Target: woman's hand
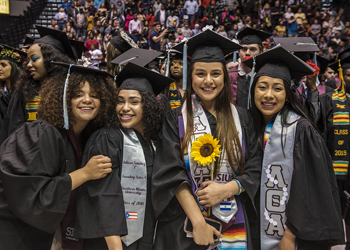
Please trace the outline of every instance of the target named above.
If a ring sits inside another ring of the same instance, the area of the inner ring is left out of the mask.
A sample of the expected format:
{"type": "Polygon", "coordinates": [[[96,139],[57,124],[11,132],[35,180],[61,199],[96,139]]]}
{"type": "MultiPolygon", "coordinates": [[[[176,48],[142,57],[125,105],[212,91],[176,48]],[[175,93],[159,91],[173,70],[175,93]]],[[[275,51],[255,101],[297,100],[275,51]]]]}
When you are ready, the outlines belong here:
{"type": "Polygon", "coordinates": [[[318,76],[317,74],[313,76],[307,76],[306,82],[305,85],[307,86],[308,90],[309,91],[313,92],[317,90],[316,81],[316,80],[318,76]]]}
{"type": "Polygon", "coordinates": [[[102,155],[98,155],[92,157],[82,170],[83,170],[86,175],[88,180],[93,180],[103,178],[109,173],[112,172],[111,166],[112,168],[111,160],[110,158],[102,155]]]}
{"type": "Polygon", "coordinates": [[[282,238],[278,246],[278,250],[294,250],[296,249],[296,245],[295,242],[296,238],[294,234],[287,228],[286,229],[282,238]]]}
{"type": "Polygon", "coordinates": [[[214,243],[214,234],[219,238],[223,237],[222,236],[220,232],[210,225],[208,224],[204,221],[204,223],[196,224],[193,225],[193,234],[194,240],[197,245],[213,245],[214,243]]]}
{"type": "Polygon", "coordinates": [[[225,184],[221,184],[211,181],[207,181],[202,183],[202,189],[199,191],[197,193],[199,199],[199,203],[204,206],[206,207],[210,207],[216,204],[217,204],[223,200],[234,195],[238,193],[238,186],[236,182],[232,182],[232,181],[225,184]]]}
{"type": "Polygon", "coordinates": [[[96,155],[98,156],[93,156],[86,165],[82,168],[70,173],[69,174],[71,178],[72,184],[71,190],[75,189],[87,181],[92,180],[99,179],[104,177],[109,173],[112,171],[111,166],[112,168],[111,159],[105,156],[101,155],[96,155]]]}

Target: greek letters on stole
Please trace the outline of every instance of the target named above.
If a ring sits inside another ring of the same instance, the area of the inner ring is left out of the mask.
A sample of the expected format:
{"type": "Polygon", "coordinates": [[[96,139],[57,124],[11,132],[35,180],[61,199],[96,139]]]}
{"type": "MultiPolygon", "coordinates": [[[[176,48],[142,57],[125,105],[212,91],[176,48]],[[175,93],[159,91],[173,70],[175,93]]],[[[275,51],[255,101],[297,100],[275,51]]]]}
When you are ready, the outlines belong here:
{"type": "Polygon", "coordinates": [[[295,137],[297,122],[294,122],[301,117],[290,111],[287,118],[287,123],[294,123],[287,127],[283,127],[283,148],[282,150],[281,139],[282,127],[280,114],[277,115],[265,147],[261,177],[260,210],[261,219],[260,220],[261,227],[260,231],[261,237],[261,250],[276,250],[280,241],[284,234],[286,218],[285,213],[286,207],[289,197],[290,188],[294,166],[294,161],[293,156],[295,137]]]}

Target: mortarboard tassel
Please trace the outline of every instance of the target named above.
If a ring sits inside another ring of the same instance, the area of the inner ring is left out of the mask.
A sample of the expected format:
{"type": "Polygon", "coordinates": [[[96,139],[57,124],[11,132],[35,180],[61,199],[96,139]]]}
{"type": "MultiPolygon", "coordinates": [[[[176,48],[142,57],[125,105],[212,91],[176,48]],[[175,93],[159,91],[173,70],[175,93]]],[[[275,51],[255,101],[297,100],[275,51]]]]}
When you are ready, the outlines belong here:
{"type": "Polygon", "coordinates": [[[183,90],[186,90],[187,86],[187,44],[188,40],[189,39],[185,38],[185,42],[183,50],[183,90]]]}
{"type": "Polygon", "coordinates": [[[166,71],[165,76],[168,77],[169,77],[170,73],[170,51],[169,49],[166,61],[166,71]]]}
{"type": "Polygon", "coordinates": [[[70,74],[71,66],[74,64],[70,64],[68,70],[67,77],[65,81],[63,96],[63,109],[64,125],[64,129],[68,130],[69,128],[69,119],[68,115],[67,100],[67,93],[68,85],[70,74]]]}
{"type": "Polygon", "coordinates": [[[237,53],[235,50],[233,53],[233,62],[236,63],[237,61],[237,53]]]}
{"type": "MultiPolygon", "coordinates": [[[[317,66],[318,66],[317,63],[317,55],[315,51],[313,59],[313,63],[317,66]]],[[[317,87],[320,83],[317,75],[316,77],[316,85],[317,87]]]]}
{"type": "Polygon", "coordinates": [[[340,58],[338,61],[338,73],[340,84],[337,89],[334,90],[340,92],[345,93],[345,84],[343,75],[343,71],[341,67],[340,58]]]}
{"type": "Polygon", "coordinates": [[[114,87],[117,88],[117,84],[116,79],[117,81],[117,75],[115,75],[114,78],[114,87]]]}
{"type": "Polygon", "coordinates": [[[249,110],[251,105],[251,88],[254,80],[255,68],[256,63],[255,59],[255,55],[253,58],[253,65],[252,70],[250,74],[251,77],[249,87],[248,101],[247,105],[247,109],[249,110]]]}

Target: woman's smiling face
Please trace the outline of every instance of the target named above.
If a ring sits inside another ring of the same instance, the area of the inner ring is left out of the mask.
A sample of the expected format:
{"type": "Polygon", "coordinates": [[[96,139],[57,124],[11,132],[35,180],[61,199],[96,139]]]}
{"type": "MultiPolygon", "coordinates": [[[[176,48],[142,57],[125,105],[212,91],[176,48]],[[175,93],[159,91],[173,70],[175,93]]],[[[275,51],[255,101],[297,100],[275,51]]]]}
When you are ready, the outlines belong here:
{"type": "Polygon", "coordinates": [[[263,115],[266,124],[274,117],[275,113],[276,114],[282,109],[286,101],[286,93],[283,80],[278,78],[273,78],[266,76],[261,76],[258,80],[255,87],[254,97],[254,101],[256,106],[260,111],[263,115]]]}
{"type": "Polygon", "coordinates": [[[196,62],[193,67],[192,74],[192,87],[193,89],[204,104],[214,101],[219,94],[222,90],[224,86],[224,77],[223,64],[219,62],[206,63],[202,62],[196,62]]]}

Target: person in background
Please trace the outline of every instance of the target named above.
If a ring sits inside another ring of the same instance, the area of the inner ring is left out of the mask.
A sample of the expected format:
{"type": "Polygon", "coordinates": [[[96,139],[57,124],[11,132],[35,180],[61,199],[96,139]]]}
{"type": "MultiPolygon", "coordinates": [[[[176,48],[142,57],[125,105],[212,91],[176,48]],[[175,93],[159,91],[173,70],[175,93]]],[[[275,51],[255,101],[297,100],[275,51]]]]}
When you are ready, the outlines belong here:
{"type": "Polygon", "coordinates": [[[63,31],[64,27],[65,29],[65,24],[67,20],[67,16],[66,13],[65,13],[63,8],[62,7],[58,10],[60,11],[54,15],[56,16],[54,17],[56,21],[60,31],[63,31]]]}
{"type": "Polygon", "coordinates": [[[163,32],[161,32],[161,27],[160,23],[155,22],[153,26],[154,28],[154,29],[150,34],[150,50],[160,51],[160,42],[163,36],[167,33],[167,29],[163,30],[163,32]]]}

